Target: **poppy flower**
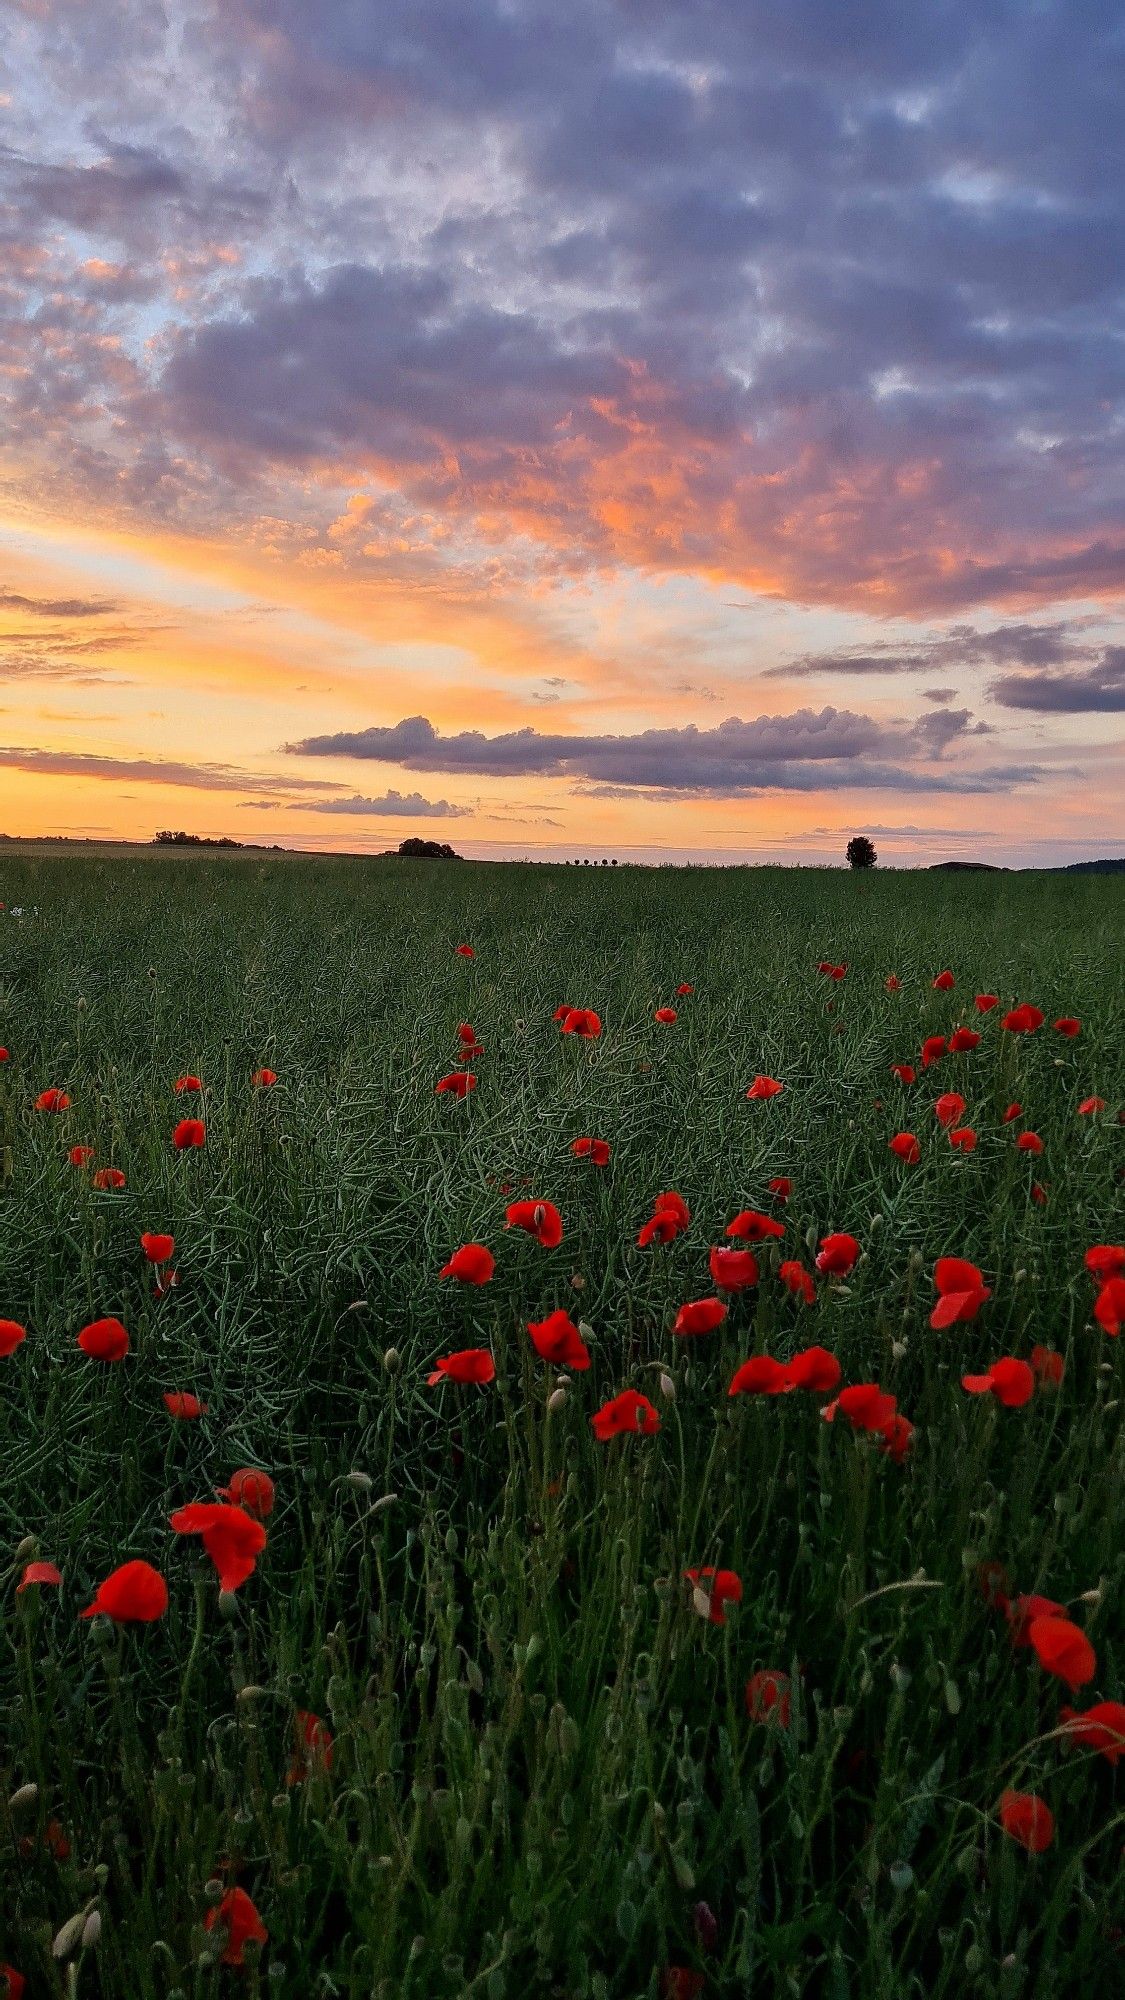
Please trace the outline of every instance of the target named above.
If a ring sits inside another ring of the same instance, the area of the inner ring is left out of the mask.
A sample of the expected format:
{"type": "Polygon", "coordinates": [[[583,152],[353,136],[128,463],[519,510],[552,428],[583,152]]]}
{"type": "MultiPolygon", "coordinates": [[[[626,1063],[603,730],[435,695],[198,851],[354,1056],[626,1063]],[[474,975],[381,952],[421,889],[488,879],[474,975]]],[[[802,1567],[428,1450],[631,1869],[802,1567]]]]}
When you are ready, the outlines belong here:
{"type": "Polygon", "coordinates": [[[688,1206],[676,1191],[671,1190],[666,1193],[658,1195],[654,1203],[652,1216],[641,1228],[637,1240],[639,1247],[645,1247],[653,1241],[667,1243],[672,1241],[689,1227],[691,1218],[688,1206]]]}
{"type": "Polygon", "coordinates": [[[792,1181],[790,1177],[784,1176],[779,1176],[771,1179],[768,1183],[768,1191],[783,1203],[788,1202],[792,1191],[792,1181]]]}
{"type": "Polygon", "coordinates": [[[989,1012],[999,1004],[999,995],[983,993],[975,996],[974,1004],[978,1012],[983,1013],[989,1012]]]}
{"type": "Polygon", "coordinates": [[[671,1965],[665,1968],[662,1974],[660,1990],[660,2000],[698,2000],[703,1991],[705,1983],[704,1975],[700,1972],[683,1966],[671,1965]]]}
{"type": "Polygon", "coordinates": [[[685,1578],[691,1582],[697,1595],[707,1600],[706,1611],[698,1606],[701,1615],[714,1625],[724,1625],[726,1620],[723,1608],[724,1603],[740,1603],[744,1594],[740,1577],[732,1570],[705,1567],[686,1569],[683,1573],[685,1578]]]}
{"type": "Polygon", "coordinates": [[[948,1044],[949,1051],[953,1053],[970,1052],[978,1046],[981,1040],[981,1035],[976,1031],[964,1026],[959,1026],[950,1037],[948,1044]]]}
{"type": "Polygon", "coordinates": [[[164,1579],[157,1570],[143,1560],[132,1560],[117,1568],[99,1585],[93,1602],[78,1615],[83,1619],[91,1618],[100,1613],[109,1617],[116,1623],[153,1623],[164,1614],[168,1604],[168,1590],[164,1579]]]}
{"type": "Polygon", "coordinates": [[[1125,1274],[1125,1246],[1104,1244],[1090,1247],[1086,1252],[1084,1258],[1085,1268],[1098,1279],[1104,1279],[1112,1276],[1125,1274]]]}
{"type": "Polygon", "coordinates": [[[1095,1652],[1086,1634],[1067,1617],[1042,1616],[1032,1620],[1027,1631],[1030,1644],[1042,1668],[1065,1682],[1072,1692],[1078,1687],[1088,1684],[1095,1676],[1097,1665],[1095,1652]]]}
{"type": "Polygon", "coordinates": [[[794,1388],[819,1393],[830,1393],[839,1383],[842,1371],[838,1359],[822,1346],[815,1345],[796,1353],[786,1365],[785,1372],[788,1381],[794,1388]]]}
{"type": "Polygon", "coordinates": [[[1077,1110],[1078,1115],[1087,1116],[1102,1112],[1106,1107],[1106,1100],[1096,1095],[1088,1097],[1079,1103],[1077,1110]]]}
{"type": "Polygon", "coordinates": [[[881,1389],[877,1383],[852,1384],[844,1389],[836,1399],[822,1409],[821,1414],[826,1421],[833,1422],[838,1411],[854,1428],[872,1432],[881,1432],[896,1415],[896,1397],[881,1389]]]}
{"type": "Polygon", "coordinates": [[[609,1163],[611,1150],[608,1142],[601,1138],[581,1137],[572,1142],[571,1151],[576,1158],[589,1158],[594,1166],[603,1167],[609,1163]]]}
{"type": "Polygon", "coordinates": [[[956,1125],[966,1109],[965,1099],[956,1092],[946,1092],[935,1101],[935,1114],[940,1124],[946,1129],[956,1125]]]}
{"type": "Polygon", "coordinates": [[[126,1186],[126,1176],[124,1172],[114,1167],[103,1167],[95,1171],[92,1180],[92,1186],[97,1191],[118,1191],[126,1186]]]}
{"type": "Polygon", "coordinates": [[[949,1143],[954,1149],[967,1153],[975,1150],[978,1143],[978,1137],[976,1132],[973,1128],[966,1126],[957,1128],[949,1132],[949,1143]]]}
{"type": "Polygon", "coordinates": [[[975,1320],[981,1305],[993,1294],[984,1284],[980,1269],[967,1260],[954,1257],[944,1257],[937,1260],[934,1272],[934,1283],[939,1297],[930,1319],[931,1328],[943,1328],[957,1322],[975,1320]]]}
{"type": "Polygon", "coordinates": [[[15,1586],[17,1595],[32,1586],[60,1586],[63,1580],[61,1572],[54,1564],[47,1561],[34,1561],[25,1566],[20,1582],[15,1586]]]}
{"type": "Polygon", "coordinates": [[[1032,1348],[1030,1360],[1037,1384],[1041,1387],[1056,1387],[1061,1384],[1065,1373],[1065,1361],[1062,1354],[1041,1344],[1037,1344],[1032,1348]]]}
{"type": "Polygon", "coordinates": [[[74,1146],[69,1150],[68,1157],[69,1163],[78,1168],[83,1169],[92,1163],[95,1157],[95,1149],[91,1146],[79,1144],[74,1146]]]}
{"type": "Polygon", "coordinates": [[[679,1309],[673,1328],[673,1333],[680,1336],[703,1335],[716,1329],[727,1318],[728,1308],[724,1302],[717,1298],[706,1298],[683,1304],[679,1309]]]}
{"type": "Polygon", "coordinates": [[[962,1377],[962,1388],[973,1394],[991,1393],[1004,1407],[1015,1408],[1024,1406],[1031,1400],[1035,1386],[1035,1375],[1028,1363],[1013,1357],[1001,1357],[983,1375],[967,1374],[962,1377]]]}
{"type": "Polygon", "coordinates": [[[1030,1198],[1037,1204],[1044,1207],[1047,1203],[1049,1198],[1049,1185],[1034,1180],[1029,1188],[1030,1198]]]}
{"type": "Polygon", "coordinates": [[[297,1710],[294,1717],[295,1749],[286,1777],[287,1786],[292,1786],[304,1782],[315,1775],[326,1775],[331,1769],[333,1761],[333,1733],[324,1721],[315,1714],[302,1710],[297,1710]]]}
{"type": "Polygon", "coordinates": [[[752,1721],[788,1729],[791,1717],[791,1683],[788,1675],[779,1670],[758,1670],[746,1682],[745,1699],[748,1715],[752,1721]]]}
{"type": "Polygon", "coordinates": [[[1038,1155],[1042,1154],[1044,1150],[1043,1142],[1037,1134],[1029,1130],[1024,1130],[1017,1138],[1017,1150],[1038,1155]]]}
{"type": "Polygon", "coordinates": [[[940,1059],[946,1052],[946,1038],[939,1035],[931,1035],[925,1039],[921,1051],[921,1061],[923,1069],[930,1067],[940,1059]]]}
{"type": "Polygon", "coordinates": [[[685,997],[693,994],[695,989],[693,985],[689,982],[682,982],[677,986],[676,991],[677,997],[685,997]]]}
{"type": "Polygon", "coordinates": [[[713,1282],[718,1290],[735,1293],[756,1285],[760,1275],[758,1262],[752,1251],[731,1249],[715,1246],[709,1252],[709,1267],[713,1282]]]}
{"type": "Polygon", "coordinates": [[[890,1151],[907,1164],[917,1164],[921,1158],[921,1148],[917,1137],[912,1133],[904,1131],[897,1134],[888,1142],[890,1151]]]}
{"type": "Polygon", "coordinates": [[[677,1010],[669,1006],[663,1006],[655,1010],[654,1019],[664,1024],[674,1023],[678,1019],[677,1010]]]}
{"type": "Polygon", "coordinates": [[[44,1090],[36,1098],[34,1108],[41,1111],[56,1113],[71,1107],[71,1098],[61,1089],[51,1087],[44,1090]]]}
{"type": "Polygon", "coordinates": [[[896,1412],[879,1430],[880,1441],[879,1450],[898,1464],[902,1464],[912,1443],[915,1427],[903,1414],[896,1412]]]}
{"type": "Polygon", "coordinates": [[[952,972],[945,969],[932,980],[932,989],[943,992],[952,990],[955,985],[955,978],[952,972]]]}
{"type": "Polygon", "coordinates": [[[977,1565],[976,1576],[981,1594],[990,1608],[1000,1608],[1007,1614],[1010,1608],[1007,1593],[1010,1588],[1009,1578],[1003,1565],[997,1559],[986,1559],[977,1565]]]}
{"type": "Polygon", "coordinates": [[[457,1249],[439,1272],[440,1278],[452,1277],[464,1283],[481,1286],[490,1281],[495,1271],[495,1257],[485,1245],[470,1243],[457,1249]]]}
{"type": "Polygon", "coordinates": [[[269,1089],[278,1081],[278,1073],[267,1067],[260,1067],[251,1075],[251,1083],[254,1088],[269,1089]]]}
{"type": "Polygon", "coordinates": [[[254,1571],[257,1556],[267,1545],[266,1531],[260,1522],[238,1505],[213,1503],[192,1503],[174,1512],[169,1520],[175,1534],[200,1535],[204,1548],[217,1570],[222,1591],[235,1591],[254,1571]]]}
{"type": "Polygon", "coordinates": [[[1103,1755],[1111,1765],[1116,1765],[1125,1754],[1125,1703],[1111,1700],[1097,1703],[1082,1713],[1065,1706],[1060,1709],[1060,1724],[1064,1725],[1070,1739],[1103,1755]]]}
{"type": "Polygon", "coordinates": [[[506,1211],[506,1228],[516,1227],[534,1236],[541,1246],[548,1248],[557,1247],[563,1239],[563,1224],[561,1215],[557,1208],[549,1201],[522,1200],[509,1205],[506,1211]]]}
{"type": "Polygon", "coordinates": [[[205,1145],[206,1131],[204,1123],[197,1119],[184,1119],[177,1124],[172,1135],[172,1144],[177,1151],[182,1151],[201,1148],[205,1145]]]}
{"type": "Polygon", "coordinates": [[[201,1078],[194,1074],[187,1074],[177,1078],[174,1082],[173,1089],[176,1094],[193,1093],[202,1092],[204,1087],[201,1078]]]}
{"type": "Polygon", "coordinates": [[[140,1244],[144,1256],[148,1262],[157,1265],[169,1262],[174,1254],[175,1242],[173,1235],[165,1233],[146,1233],[140,1235],[140,1244]]]}
{"type": "MultiPolygon", "coordinates": [[[[221,1963],[236,1966],[244,1965],[244,1950],[247,1943],[266,1944],[269,1935],[252,1900],[242,1888],[234,1887],[226,1892],[219,1903],[207,1911],[203,1919],[203,1929],[208,1932],[218,1928],[225,1933],[226,1941],[221,1956],[221,1963]]],[[[471,947],[457,947],[460,952],[471,952],[471,947]]]]}
{"type": "Polygon", "coordinates": [[[0,1063],[5,1063],[10,1060],[10,1052],[7,1047],[0,1046],[0,1063]]]}
{"type": "Polygon", "coordinates": [[[1035,1032],[1043,1023],[1045,1017],[1039,1009],[1029,1003],[1023,1003],[1004,1015],[1001,1024],[1003,1030],[1013,1033],[1022,1034],[1035,1032]]]}
{"type": "Polygon", "coordinates": [[[445,1075],[435,1086],[435,1094],[452,1094],[460,1100],[477,1087],[477,1079],[472,1072],[456,1072],[445,1075]]]}
{"type": "Polygon", "coordinates": [[[647,1397],[631,1389],[627,1389],[603,1405],[589,1420],[596,1436],[602,1442],[622,1433],[656,1434],[660,1429],[660,1417],[647,1397]]]}
{"type": "Polygon", "coordinates": [[[596,1039],[601,1035],[602,1029],[601,1017],[592,1009],[565,1007],[555,1017],[560,1020],[560,1032],[567,1035],[573,1035],[585,1039],[596,1039]]]}
{"type": "Polygon", "coordinates": [[[466,1022],[458,1023],[456,1034],[458,1040],[464,1047],[476,1045],[477,1037],[476,1032],[473,1026],[466,1022]]]}
{"type": "Polygon", "coordinates": [[[1012,1102],[1007,1107],[1003,1115],[1002,1122],[1003,1124],[1011,1123],[1022,1115],[1022,1105],[1017,1102],[1012,1102]]]}
{"type": "Polygon", "coordinates": [[[157,1300],[179,1286],[180,1281],[178,1271],[165,1267],[157,1271],[153,1288],[153,1295],[157,1300]]]}
{"type": "Polygon", "coordinates": [[[1094,1317],[1108,1335],[1114,1339],[1118,1336],[1125,1321],[1125,1277],[1114,1276],[1107,1279],[1102,1285],[1094,1306],[1094,1317]]]}
{"type": "Polygon", "coordinates": [[[471,958],[475,957],[475,949],[470,945],[462,943],[455,948],[455,955],[467,958],[471,958]]]}
{"type": "Polygon", "coordinates": [[[902,1085],[912,1085],[916,1080],[916,1071],[912,1065],[907,1063],[896,1063],[891,1066],[891,1072],[902,1085]]]}
{"type": "Polygon", "coordinates": [[[781,1082],[769,1076],[759,1074],[755,1076],[751,1085],[746,1092],[746,1098],[751,1101],[764,1101],[774,1098],[785,1088],[781,1082]]]}
{"type": "Polygon", "coordinates": [[[1075,1017],[1062,1017],[1055,1020],[1053,1024],[1054,1030],[1070,1040],[1075,1038],[1081,1033],[1081,1021],[1075,1017]]]}
{"type": "Polygon", "coordinates": [[[233,1472],[228,1486],[214,1489],[218,1496],[229,1501],[256,1519],[264,1521],[272,1513],[275,1502],[275,1485],[269,1474],[257,1468],[242,1468],[233,1472]]]}
{"type": "Polygon", "coordinates": [[[1043,1853],[1053,1842],[1055,1831],[1054,1816],[1042,1798],[1032,1793],[1023,1793],[1008,1789],[1002,1793],[999,1809],[1000,1823],[1004,1832],[1032,1854],[1043,1853]]]}
{"type": "Polygon", "coordinates": [[[489,1350],[476,1348],[457,1351],[437,1361],[433,1370],[427,1377],[427,1385],[433,1385],[445,1379],[464,1385],[490,1383],[495,1377],[496,1370],[493,1357],[489,1350]]]}
{"type": "Polygon", "coordinates": [[[197,1419],[208,1413],[209,1405],[201,1401],[190,1392],[171,1391],[163,1393],[163,1400],[171,1416],[176,1419],[187,1421],[197,1419]]]}
{"type": "Polygon", "coordinates": [[[1066,1619],[1066,1607],[1040,1595],[1027,1594],[1018,1596],[1009,1602],[1003,1601],[1003,1607],[1013,1648],[1024,1649],[1030,1646],[1030,1629],[1033,1622],[1040,1619],[1066,1619]]]}
{"type": "Polygon", "coordinates": [[[738,1238],[752,1242],[762,1241],[768,1238],[781,1239],[785,1233],[784,1225],[776,1219],[749,1208],[740,1212],[725,1229],[726,1238],[738,1238]]]}
{"type": "Polygon", "coordinates": [[[794,1386],[784,1365],[768,1355],[754,1355],[739,1366],[732,1379],[727,1392],[729,1397],[744,1394],[778,1395],[786,1393],[794,1386]]]}
{"type": "MultiPolygon", "coordinates": [[[[23,2000],[27,1981],[15,1968],[6,1964],[0,1964],[0,1995],[5,2000],[23,2000]]],[[[694,2000],[694,1996],[701,1992],[703,1983],[702,1975],[689,1974],[689,1978],[698,1978],[700,1984],[696,1987],[683,1989],[687,2000],[694,2000]]],[[[683,2000],[683,1996],[676,1994],[674,2000],[683,2000]]],[[[674,1995],[675,1989],[669,1988],[669,1993],[674,1995]]]]}
{"type": "Polygon", "coordinates": [[[860,1245],[853,1235],[845,1233],[834,1233],[824,1237],[821,1241],[815,1261],[817,1270],[824,1275],[847,1276],[854,1267],[860,1253],[860,1245]]]}
{"type": "Polygon", "coordinates": [[[892,974],[887,976],[884,982],[885,988],[888,992],[898,992],[901,988],[901,982],[896,974],[892,974]]]}
{"type": "Polygon", "coordinates": [[[796,1260],[786,1260],[778,1268],[778,1278],[794,1296],[800,1296],[806,1304],[811,1304],[815,1301],[816,1293],[815,1282],[811,1274],[796,1260]]]}
{"type": "Polygon", "coordinates": [[[16,1321],[9,1319],[0,1319],[0,1358],[5,1358],[11,1355],[26,1338],[26,1328],[16,1321]]]}
{"type": "Polygon", "coordinates": [[[528,1322],[528,1331],[537,1354],[543,1359],[557,1366],[565,1366],[577,1371],[584,1371],[590,1367],[590,1354],[578,1328],[565,1311],[557,1309],[541,1322],[528,1322]]]}
{"type": "Polygon", "coordinates": [[[86,1325],[77,1337],[77,1344],[88,1357],[111,1363],[120,1362],[130,1350],[129,1337],[123,1324],[116,1317],[106,1317],[86,1325]]]}

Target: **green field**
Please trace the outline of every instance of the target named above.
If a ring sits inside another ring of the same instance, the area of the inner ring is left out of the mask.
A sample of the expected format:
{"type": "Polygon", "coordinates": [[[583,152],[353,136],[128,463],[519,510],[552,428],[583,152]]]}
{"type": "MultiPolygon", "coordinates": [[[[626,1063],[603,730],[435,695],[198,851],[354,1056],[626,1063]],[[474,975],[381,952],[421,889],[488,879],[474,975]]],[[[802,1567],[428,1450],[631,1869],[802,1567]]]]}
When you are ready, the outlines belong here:
{"type": "Polygon", "coordinates": [[[1096,1321],[1087,1247],[1122,1241],[1125,883],[1119,878],[560,868],[295,859],[4,858],[0,956],[0,1313],[28,1335],[1,1363],[3,1611],[0,1956],[40,1994],[171,2000],[222,1993],[399,2000],[733,1996],[1073,1996],[1121,1977],[1125,1788],[1112,1758],[1059,1734],[1059,1706],[1125,1699],[1122,1348],[1096,1321]],[[901,1463],[810,1393],[727,1396],[739,1363],[820,1344],[840,1359],[844,1384],[878,1381],[916,1428],[901,1463]],[[277,1497],[254,1573],[223,1601],[212,1561],[168,1519],[248,1467],[269,1471],[277,1497]],[[673,1335],[678,1307],[714,1294],[707,1254],[747,1206],[780,1218],[785,1239],[754,1245],[762,1276],[704,1337],[673,1335]],[[996,1592],[1053,1598],[1094,1642],[1097,1673],[1073,1695],[1014,1636],[996,1592]],[[962,1390],[961,1375],[1040,1344],[1065,1357],[1065,1379],[1017,1409],[962,1390]],[[136,1557],[167,1579],[168,1610],[150,1625],[79,1619],[102,1579],[136,1557]],[[862,1261],[805,1305],[776,1276],[834,1230],[859,1238],[862,1261]],[[937,1257],[976,1262],[992,1295],[970,1322],[931,1329],[937,1257]],[[537,1357],[525,1327],[561,1307],[583,1322],[593,1365],[571,1377],[537,1357]],[[238,1970],[218,1962],[229,1932],[204,1920],[234,1884],[249,1894],[269,1935],[238,1970]],[[1004,1790],[1037,1794],[1055,1817],[1054,1841],[1035,1856],[1000,1828],[1004,1790]],[[589,1418],[626,1387],[652,1399],[661,1430],[598,1441],[589,1418]],[[682,1572],[709,1565],[738,1573],[743,1599],[712,1624],[682,1572]],[[961,1022],[982,1040],[900,1085],[889,1068],[961,1022]],[[566,1233],[554,1250],[504,1222],[518,1197],[557,1203],[566,1233]],[[437,1357],[488,1348],[498,1373],[488,1386],[426,1383],[437,1357]],[[665,1190],[683,1195],[692,1223],[675,1241],[638,1248],[636,1234],[665,1190]],[[466,1022],[483,1043],[472,1096],[434,1095],[466,1022]],[[131,1352],[117,1365],[88,1359],[75,1336],[106,1314],[126,1324],[131,1352]],[[496,1254],[493,1281],[473,1288],[437,1275],[455,1247],[474,1241],[496,1254]],[[157,1299],[140,1232],[173,1233],[178,1284],[157,1299]],[[951,1148],[932,1107],[944,1091],[962,1093],[977,1149],[951,1148]],[[788,1676],[789,1715],[747,1711],[749,1678],[788,1676]],[[598,1040],[561,1035],[559,1003],[598,1010],[598,1040]],[[333,1732],[332,1759],[298,1749],[298,1711],[333,1732]],[[1047,1016],[1036,1034],[1005,1033],[1000,1016],[1027,1000],[1047,1016]],[[177,1422],[161,1398],[178,1390],[206,1401],[206,1416],[177,1422]],[[33,1557],[59,1566],[63,1583],[15,1589],[33,1557]],[[172,1148],[182,1116],[206,1120],[203,1150],[172,1148]],[[573,1139],[607,1138],[608,1167],[571,1156],[573,1139]],[[916,1166],[887,1151],[900,1129],[919,1136],[916,1166]],[[770,1102],[745,1099],[758,1072],[785,1084],[770,1102]],[[124,1190],[96,1192],[94,1169],[121,1168],[124,1190]],[[33,1108],[48,1086],[73,1100],[60,1114],[33,1108]],[[203,1097],[172,1092],[193,1071],[203,1097]]]}

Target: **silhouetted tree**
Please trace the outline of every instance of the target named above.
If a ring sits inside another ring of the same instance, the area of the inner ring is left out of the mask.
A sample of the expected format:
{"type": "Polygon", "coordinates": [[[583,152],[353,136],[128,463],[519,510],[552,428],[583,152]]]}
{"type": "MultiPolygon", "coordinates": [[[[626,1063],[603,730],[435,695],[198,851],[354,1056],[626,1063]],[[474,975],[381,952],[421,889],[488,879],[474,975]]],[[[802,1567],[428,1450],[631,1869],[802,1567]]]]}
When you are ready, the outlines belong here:
{"type": "Polygon", "coordinates": [[[865,869],[873,867],[877,861],[877,852],[872,842],[867,836],[857,835],[849,841],[846,851],[846,857],[851,869],[865,869]]]}
{"type": "Polygon", "coordinates": [[[398,854],[403,856],[429,858],[457,859],[461,858],[449,844],[418,837],[409,837],[400,843],[398,854]]]}

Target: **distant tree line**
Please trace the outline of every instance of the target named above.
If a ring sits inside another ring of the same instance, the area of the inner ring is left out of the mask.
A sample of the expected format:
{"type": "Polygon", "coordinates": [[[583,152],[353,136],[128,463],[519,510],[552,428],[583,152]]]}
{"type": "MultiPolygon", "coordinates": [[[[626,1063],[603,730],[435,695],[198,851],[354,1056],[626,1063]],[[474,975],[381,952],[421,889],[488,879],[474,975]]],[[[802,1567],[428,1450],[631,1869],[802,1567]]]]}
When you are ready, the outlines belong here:
{"type": "Polygon", "coordinates": [[[152,844],[177,847],[238,849],[244,844],[230,837],[206,837],[180,830],[161,830],[156,833],[152,844]]]}

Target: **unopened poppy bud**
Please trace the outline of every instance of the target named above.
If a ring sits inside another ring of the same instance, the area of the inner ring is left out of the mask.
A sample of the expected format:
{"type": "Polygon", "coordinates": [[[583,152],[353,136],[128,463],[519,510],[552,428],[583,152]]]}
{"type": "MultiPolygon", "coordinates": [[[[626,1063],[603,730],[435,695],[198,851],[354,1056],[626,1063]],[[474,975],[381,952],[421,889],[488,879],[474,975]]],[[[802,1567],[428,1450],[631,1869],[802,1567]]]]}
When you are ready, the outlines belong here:
{"type": "Polygon", "coordinates": [[[230,1620],[237,1616],[238,1607],[236,1593],[231,1590],[220,1590],[218,1601],[219,1615],[225,1619],[230,1620]]]}
{"type": "Polygon", "coordinates": [[[223,1884],[219,1878],[211,1877],[205,1883],[202,1891],[205,1902],[210,1906],[215,1906],[222,1901],[225,1892],[223,1884]]]}
{"type": "Polygon", "coordinates": [[[698,1616],[705,1620],[709,1620],[711,1611],[711,1596],[697,1585],[694,1585],[692,1593],[692,1599],[693,1607],[698,1616]]]}
{"type": "Polygon", "coordinates": [[[398,1497],[396,1493],[392,1492],[380,1497],[369,1509],[369,1513],[373,1515],[385,1511],[396,1502],[398,1497]]]}
{"type": "Polygon", "coordinates": [[[83,1949],[93,1948],[100,1942],[102,1927],[102,1920],[100,1912],[95,1909],[87,1916],[81,1935],[81,1944],[83,1949]]]}
{"type": "Polygon", "coordinates": [[[819,1235],[815,1226],[810,1226],[805,1234],[805,1243],[810,1252],[816,1250],[819,1240],[819,1235]]]}
{"type": "Polygon", "coordinates": [[[21,1540],[14,1553],[16,1562],[34,1558],[38,1550],[39,1544],[37,1536],[33,1535],[28,1535],[21,1540]]]}
{"type": "Polygon", "coordinates": [[[912,1676],[909,1671],[903,1667],[897,1662],[893,1662],[890,1669],[890,1676],[896,1692],[903,1693],[910,1685],[912,1676]]]}
{"type": "Polygon", "coordinates": [[[236,1699],[240,1702],[248,1702],[258,1699],[266,1692],[259,1684],[247,1684],[239,1690],[236,1699]]]}
{"type": "Polygon", "coordinates": [[[85,1911],[80,1911],[64,1923],[55,1936],[52,1946],[52,1954],[57,1961],[70,1956],[78,1946],[86,1920],[85,1911]]]}
{"type": "Polygon", "coordinates": [[[38,1785],[32,1781],[18,1788],[10,1797],[8,1803],[9,1811],[16,1812],[33,1803],[38,1796],[38,1785]]]}
{"type": "Polygon", "coordinates": [[[575,1273],[570,1280],[571,1288],[577,1292],[582,1292],[586,1287],[586,1279],[581,1274],[575,1273]]]}
{"type": "Polygon", "coordinates": [[[910,1252],[908,1260],[908,1267],[911,1272],[916,1273],[922,1269],[924,1260],[921,1251],[915,1248],[910,1252]]]}
{"type": "Polygon", "coordinates": [[[372,1488],[373,1482],[370,1476],[360,1470],[353,1470],[346,1475],[346,1482],[356,1490],[360,1492],[369,1492],[372,1488]]]}
{"type": "Polygon", "coordinates": [[[76,1008],[79,1013],[85,1012],[87,1008],[87,1004],[86,1000],[83,996],[79,996],[76,1003],[76,1008]]]}
{"type": "Polygon", "coordinates": [[[594,1330],[592,1326],[582,1318],[578,1323],[578,1329],[580,1334],[584,1340],[588,1341],[595,1338],[594,1330]]]}
{"type": "Polygon", "coordinates": [[[397,1349],[391,1347],[386,1350],[383,1356],[383,1365],[387,1373],[393,1376],[399,1372],[401,1367],[401,1358],[397,1349]]]}
{"type": "Polygon", "coordinates": [[[1081,1594],[1078,1602],[1094,1606],[1100,1605],[1104,1596],[1103,1587],[1099,1586],[1081,1594]]]}
{"type": "Polygon", "coordinates": [[[561,1385],[552,1391],[547,1400],[546,1406],[548,1413],[553,1413],[563,1408],[567,1400],[567,1391],[565,1385],[561,1385]]]}
{"type": "Polygon", "coordinates": [[[1026,1268],[1020,1268],[1015,1273],[1013,1279],[1013,1284],[1018,1285],[1022,1284],[1026,1281],[1028,1274],[1026,1268]]]}
{"type": "Polygon", "coordinates": [[[884,1225],[884,1216],[879,1212],[875,1212],[871,1217],[869,1223],[869,1228],[870,1232],[875,1233],[882,1229],[884,1225]]]}
{"type": "Polygon", "coordinates": [[[673,1378],[665,1372],[662,1371],[659,1378],[660,1391],[665,1401],[673,1403],[676,1399],[676,1387],[673,1378]]]}
{"type": "Polygon", "coordinates": [[[891,1353],[894,1360],[898,1361],[904,1359],[908,1352],[908,1343],[903,1340],[897,1340],[892,1343],[891,1353]]]}
{"type": "Polygon", "coordinates": [[[842,1283],[837,1283],[834,1288],[835,1296],[839,1298],[850,1298],[852,1288],[842,1283]]]}

